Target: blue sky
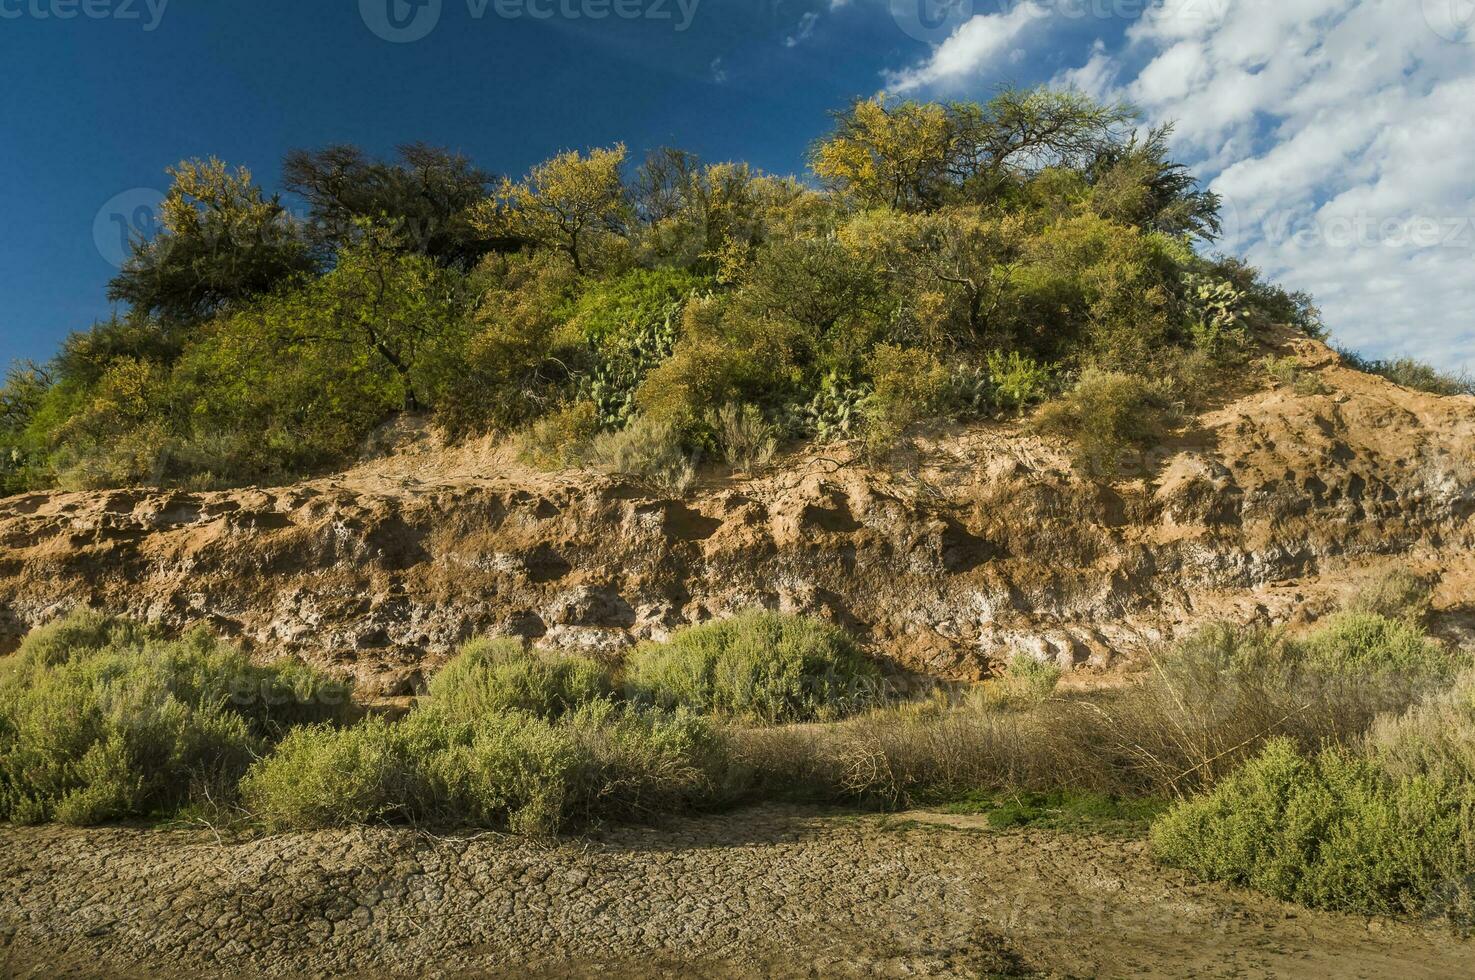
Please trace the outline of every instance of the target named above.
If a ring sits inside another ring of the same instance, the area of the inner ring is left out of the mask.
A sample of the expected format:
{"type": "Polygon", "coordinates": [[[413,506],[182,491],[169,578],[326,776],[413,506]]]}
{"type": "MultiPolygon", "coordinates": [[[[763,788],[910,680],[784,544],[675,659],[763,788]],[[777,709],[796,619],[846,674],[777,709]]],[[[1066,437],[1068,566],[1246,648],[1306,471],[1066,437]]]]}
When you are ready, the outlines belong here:
{"type": "Polygon", "coordinates": [[[165,187],[163,168],[186,157],[212,155],[249,167],[273,190],[287,149],[350,141],[380,152],[417,139],[463,150],[487,169],[513,174],[561,149],[626,141],[634,152],[671,142],[713,159],[743,158],[780,173],[800,170],[806,145],[826,128],[828,110],[885,88],[916,97],[983,97],[999,84],[1055,81],[1137,101],[1153,119],[1179,118],[1180,156],[1197,164],[1234,203],[1235,246],[1292,284],[1316,290],[1340,339],[1376,353],[1410,352],[1456,366],[1475,363],[1475,143],[1467,110],[1475,98],[1475,43],[1459,0],[418,0],[94,0],[0,0],[0,213],[6,221],[0,237],[0,360],[48,357],[64,334],[109,313],[104,293],[121,233],[113,215],[134,215],[165,187]]]}

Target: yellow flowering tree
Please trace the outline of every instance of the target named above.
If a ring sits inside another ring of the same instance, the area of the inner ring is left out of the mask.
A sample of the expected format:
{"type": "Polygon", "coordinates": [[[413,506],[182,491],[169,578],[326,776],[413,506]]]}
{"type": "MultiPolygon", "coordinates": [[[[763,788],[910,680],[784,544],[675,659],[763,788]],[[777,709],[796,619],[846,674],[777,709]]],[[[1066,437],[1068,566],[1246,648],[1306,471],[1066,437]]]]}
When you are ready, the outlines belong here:
{"type": "Polygon", "coordinates": [[[504,179],[495,195],[474,208],[471,217],[480,230],[491,235],[513,237],[566,254],[578,272],[583,272],[611,236],[624,237],[631,216],[621,170],[628,154],[623,143],[611,148],[590,150],[586,155],[571,150],[538,165],[521,182],[504,179]]]}

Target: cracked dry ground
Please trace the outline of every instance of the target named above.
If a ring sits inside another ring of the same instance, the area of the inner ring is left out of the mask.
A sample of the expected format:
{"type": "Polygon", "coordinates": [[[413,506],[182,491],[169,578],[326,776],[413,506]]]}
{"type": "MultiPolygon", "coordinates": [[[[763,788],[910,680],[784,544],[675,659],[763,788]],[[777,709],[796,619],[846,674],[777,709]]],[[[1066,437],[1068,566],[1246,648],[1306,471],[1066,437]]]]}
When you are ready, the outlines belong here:
{"type": "Polygon", "coordinates": [[[1434,926],[1316,913],[1187,879],[1153,866],[1139,842],[1037,831],[988,832],[973,818],[915,814],[899,819],[770,807],[551,844],[491,835],[443,837],[390,829],[295,834],[232,843],[198,831],[15,829],[0,832],[0,975],[22,977],[351,976],[355,977],[968,976],[1021,972],[1060,976],[1450,977],[1475,975],[1475,946],[1434,926]]]}

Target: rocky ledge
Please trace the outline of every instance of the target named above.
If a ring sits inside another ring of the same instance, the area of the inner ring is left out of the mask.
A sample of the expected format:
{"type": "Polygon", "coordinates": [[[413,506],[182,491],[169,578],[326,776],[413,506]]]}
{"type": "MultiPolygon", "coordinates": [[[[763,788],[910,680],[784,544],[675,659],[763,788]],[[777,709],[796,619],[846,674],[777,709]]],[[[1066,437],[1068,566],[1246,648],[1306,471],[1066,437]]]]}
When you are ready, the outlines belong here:
{"type": "Polygon", "coordinates": [[[784,460],[765,476],[711,478],[680,501],[628,481],[590,473],[541,474],[490,446],[409,449],[338,476],[284,488],[199,493],[155,490],[36,494],[0,500],[0,650],[14,646],[27,629],[79,604],[180,628],[202,623],[268,657],[296,654],[358,678],[367,695],[406,695],[465,638],[490,631],[525,636],[540,645],[616,658],[634,643],[743,608],[763,607],[823,616],[855,630],[900,669],[953,678],[977,678],[1015,650],[1097,672],[1207,617],[1276,622],[1313,617],[1334,604],[1366,566],[1395,561],[1444,577],[1438,601],[1456,619],[1462,614],[1475,504],[1475,398],[1422,395],[1344,368],[1326,347],[1304,340],[1297,348],[1322,384],[1317,394],[1267,386],[1201,415],[1190,430],[1145,461],[1145,477],[1103,486],[1072,473],[1064,446],[1035,438],[1020,424],[1001,423],[930,433],[892,467],[866,466],[848,446],[811,451],[784,460]]]}

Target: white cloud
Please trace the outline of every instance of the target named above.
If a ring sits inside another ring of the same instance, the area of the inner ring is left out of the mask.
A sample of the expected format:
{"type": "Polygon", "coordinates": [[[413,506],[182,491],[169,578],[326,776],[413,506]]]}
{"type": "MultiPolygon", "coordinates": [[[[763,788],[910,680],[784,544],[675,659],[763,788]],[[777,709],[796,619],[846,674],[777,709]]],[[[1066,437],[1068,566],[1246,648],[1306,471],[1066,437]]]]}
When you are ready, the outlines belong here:
{"type": "Polygon", "coordinates": [[[1411,354],[1447,367],[1475,369],[1475,125],[1475,30],[1461,34],[1426,14],[1456,0],[1167,0],[1130,26],[1122,43],[1111,49],[1098,41],[1082,64],[1054,79],[1099,96],[1129,98],[1154,121],[1176,120],[1175,150],[1225,196],[1228,230],[1224,250],[1242,254],[1288,286],[1313,292],[1338,343],[1379,355],[1411,354]]]}
{"type": "Polygon", "coordinates": [[[1021,3],[1005,13],[975,15],[963,23],[946,39],[934,48],[929,58],[920,64],[902,71],[887,73],[887,88],[894,92],[907,92],[926,87],[947,87],[969,82],[989,66],[1019,51],[1018,41],[1034,24],[1050,16],[1044,5],[1035,3],[1021,3]]]}
{"type": "Polygon", "coordinates": [[[820,14],[816,12],[806,12],[801,18],[794,34],[787,36],[784,42],[785,47],[793,48],[807,40],[814,32],[820,18],[820,14]]]}

